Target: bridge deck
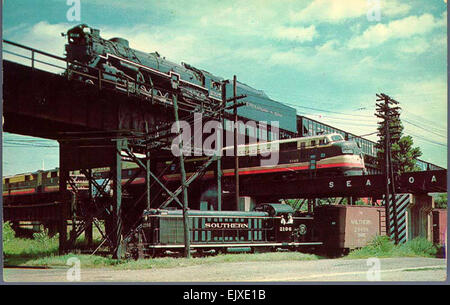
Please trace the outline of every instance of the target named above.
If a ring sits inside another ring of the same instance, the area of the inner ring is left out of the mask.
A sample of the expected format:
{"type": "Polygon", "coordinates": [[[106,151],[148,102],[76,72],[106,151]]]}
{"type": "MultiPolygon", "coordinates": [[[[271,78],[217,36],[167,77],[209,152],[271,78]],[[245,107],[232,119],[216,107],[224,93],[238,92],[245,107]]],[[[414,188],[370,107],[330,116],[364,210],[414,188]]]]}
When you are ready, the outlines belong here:
{"type": "MultiPolygon", "coordinates": [[[[386,186],[383,175],[367,175],[365,176],[333,177],[310,179],[277,182],[261,179],[260,181],[240,186],[240,195],[244,196],[259,197],[267,199],[294,198],[315,198],[338,197],[350,196],[357,197],[380,197],[384,194],[386,186]]],[[[420,194],[432,192],[447,192],[447,170],[438,170],[436,171],[430,171],[407,173],[401,175],[396,190],[397,193],[407,193],[420,194]]]]}

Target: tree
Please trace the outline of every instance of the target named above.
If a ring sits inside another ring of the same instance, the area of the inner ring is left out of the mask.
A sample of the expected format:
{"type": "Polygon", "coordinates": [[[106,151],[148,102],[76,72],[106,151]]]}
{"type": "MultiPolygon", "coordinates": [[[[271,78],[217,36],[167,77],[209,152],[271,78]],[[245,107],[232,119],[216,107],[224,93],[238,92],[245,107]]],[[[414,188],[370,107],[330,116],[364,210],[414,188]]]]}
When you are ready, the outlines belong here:
{"type": "Polygon", "coordinates": [[[416,159],[420,157],[422,153],[419,147],[413,147],[414,143],[411,136],[402,136],[397,143],[392,143],[392,158],[394,163],[396,163],[398,174],[408,172],[419,171],[420,167],[416,165],[416,159]]]}
{"type": "Polygon", "coordinates": [[[438,194],[435,198],[435,207],[437,208],[446,209],[447,207],[447,193],[440,193],[442,194],[438,194]]]}
{"type": "Polygon", "coordinates": [[[400,112],[401,108],[395,105],[399,103],[382,94],[382,97],[394,102],[394,107],[390,107],[388,103],[382,104],[377,104],[377,112],[376,116],[383,119],[383,121],[379,122],[378,131],[379,140],[376,145],[377,151],[377,165],[380,170],[384,170],[386,162],[385,160],[386,130],[386,122],[389,122],[389,133],[392,167],[393,173],[398,174],[421,170],[416,164],[416,159],[420,157],[422,154],[419,147],[414,147],[412,136],[403,136],[403,125],[400,118],[400,112]]]}

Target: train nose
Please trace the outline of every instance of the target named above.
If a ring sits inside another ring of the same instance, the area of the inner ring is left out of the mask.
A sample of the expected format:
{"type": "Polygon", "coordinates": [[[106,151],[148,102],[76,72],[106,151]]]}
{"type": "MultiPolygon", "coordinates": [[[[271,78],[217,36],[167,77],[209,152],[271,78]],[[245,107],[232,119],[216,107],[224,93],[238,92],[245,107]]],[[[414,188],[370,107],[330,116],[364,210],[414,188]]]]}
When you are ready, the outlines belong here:
{"type": "Polygon", "coordinates": [[[348,143],[343,143],[339,146],[341,146],[341,150],[342,154],[353,154],[357,153],[357,146],[353,144],[355,143],[350,143],[346,142],[348,143]]]}

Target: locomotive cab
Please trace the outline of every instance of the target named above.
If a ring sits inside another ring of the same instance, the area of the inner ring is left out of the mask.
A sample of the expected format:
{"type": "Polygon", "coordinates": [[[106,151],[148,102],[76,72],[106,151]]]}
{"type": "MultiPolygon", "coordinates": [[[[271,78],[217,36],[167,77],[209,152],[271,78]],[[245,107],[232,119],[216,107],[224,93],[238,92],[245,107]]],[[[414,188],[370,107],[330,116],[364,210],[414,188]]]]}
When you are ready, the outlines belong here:
{"type": "Polygon", "coordinates": [[[292,241],[292,235],[294,228],[294,220],[293,218],[294,212],[293,208],[289,205],[285,204],[265,204],[256,207],[254,211],[260,211],[268,213],[270,217],[267,221],[266,226],[272,229],[271,232],[271,236],[269,236],[269,240],[276,240],[283,243],[284,242],[286,243],[292,241]]]}
{"type": "Polygon", "coordinates": [[[92,37],[94,36],[99,37],[99,30],[91,28],[84,24],[80,24],[70,29],[65,36],[67,36],[68,42],[65,47],[67,58],[70,61],[77,61],[82,63],[89,62],[91,57],[91,51],[92,37]]]}

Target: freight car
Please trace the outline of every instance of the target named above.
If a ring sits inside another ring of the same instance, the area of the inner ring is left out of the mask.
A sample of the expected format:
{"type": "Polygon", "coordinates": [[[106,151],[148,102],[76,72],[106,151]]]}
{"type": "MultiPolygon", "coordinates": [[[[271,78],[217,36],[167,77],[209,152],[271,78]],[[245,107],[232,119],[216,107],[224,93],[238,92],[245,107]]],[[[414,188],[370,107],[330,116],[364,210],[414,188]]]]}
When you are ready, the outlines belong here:
{"type": "Polygon", "coordinates": [[[318,238],[323,242],[326,247],[326,254],[334,256],[347,253],[351,250],[366,246],[375,236],[382,235],[386,235],[385,220],[385,211],[384,207],[363,206],[339,205],[325,205],[314,208],[314,218],[316,223],[320,228],[318,238]]]}
{"type": "MultiPolygon", "coordinates": [[[[188,210],[188,222],[190,234],[191,248],[199,252],[209,252],[213,250],[219,252],[236,250],[249,251],[267,250],[281,248],[295,250],[318,247],[322,243],[316,239],[316,234],[313,224],[313,216],[305,214],[294,215],[294,211],[291,206],[283,204],[262,204],[253,211],[246,212],[236,211],[210,211],[188,210]]],[[[130,235],[125,238],[126,251],[128,256],[133,258],[152,257],[164,254],[167,251],[184,251],[184,233],[183,216],[181,210],[169,210],[151,209],[144,212],[140,224],[130,235]]]]}

